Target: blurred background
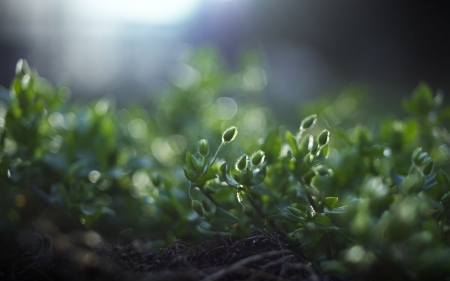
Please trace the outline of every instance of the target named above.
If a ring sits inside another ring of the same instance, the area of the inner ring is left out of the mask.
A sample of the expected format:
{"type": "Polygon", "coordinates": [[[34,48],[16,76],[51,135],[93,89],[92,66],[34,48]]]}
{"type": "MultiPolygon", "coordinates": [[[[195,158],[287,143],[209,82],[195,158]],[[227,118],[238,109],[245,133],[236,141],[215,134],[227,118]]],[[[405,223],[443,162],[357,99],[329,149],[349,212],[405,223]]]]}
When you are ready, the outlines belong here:
{"type": "Polygon", "coordinates": [[[156,0],[99,0],[95,1],[79,0],[56,1],[52,0],[1,0],[0,5],[0,86],[9,87],[17,60],[24,57],[44,77],[55,83],[70,86],[73,100],[81,100],[112,96],[122,103],[135,102],[154,95],[156,85],[162,81],[168,81],[178,71],[180,58],[189,48],[207,45],[216,47],[230,69],[237,68],[239,55],[246,49],[252,48],[263,54],[263,95],[271,107],[287,118],[296,114],[297,104],[325,95],[334,95],[350,84],[362,85],[372,94],[372,98],[386,109],[398,107],[401,98],[408,95],[420,81],[426,81],[436,90],[450,91],[450,7],[449,1],[410,1],[406,4],[401,1],[281,1],[249,0],[156,0]]]}

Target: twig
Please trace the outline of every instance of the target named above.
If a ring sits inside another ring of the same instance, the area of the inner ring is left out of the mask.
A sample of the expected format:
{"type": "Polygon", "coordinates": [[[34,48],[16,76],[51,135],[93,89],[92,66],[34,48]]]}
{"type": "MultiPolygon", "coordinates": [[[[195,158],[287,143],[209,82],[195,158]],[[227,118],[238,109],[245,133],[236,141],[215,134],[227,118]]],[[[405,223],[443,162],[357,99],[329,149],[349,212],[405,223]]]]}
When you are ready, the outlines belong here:
{"type": "Polygon", "coordinates": [[[213,281],[219,279],[228,274],[236,271],[239,270],[246,265],[260,260],[274,256],[280,255],[288,253],[292,253],[292,251],[288,250],[280,250],[276,251],[273,251],[255,255],[241,260],[235,263],[228,267],[218,271],[215,273],[201,280],[204,281],[213,281]]]}

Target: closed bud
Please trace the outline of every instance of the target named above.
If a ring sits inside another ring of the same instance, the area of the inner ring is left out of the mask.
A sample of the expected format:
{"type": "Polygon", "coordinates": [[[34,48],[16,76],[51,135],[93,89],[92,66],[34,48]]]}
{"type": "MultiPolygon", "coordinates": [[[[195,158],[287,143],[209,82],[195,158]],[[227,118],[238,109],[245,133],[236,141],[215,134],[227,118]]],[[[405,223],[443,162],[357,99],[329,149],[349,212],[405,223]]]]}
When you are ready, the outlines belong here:
{"type": "Polygon", "coordinates": [[[21,59],[20,58],[16,65],[16,75],[29,75],[30,73],[30,69],[26,61],[27,60],[21,59]]]}
{"type": "Polygon", "coordinates": [[[430,174],[432,170],[434,165],[434,160],[433,162],[432,160],[428,162],[423,169],[423,171],[424,175],[428,175],[430,174]]]}
{"type": "Polygon", "coordinates": [[[325,166],[321,165],[316,167],[315,166],[314,171],[315,171],[317,175],[324,176],[329,176],[333,174],[332,170],[325,166]]]}
{"type": "Polygon", "coordinates": [[[428,157],[428,153],[424,152],[423,153],[421,146],[414,151],[412,156],[413,162],[415,165],[419,166],[423,165],[426,161],[428,157]]]}
{"type": "Polygon", "coordinates": [[[202,204],[197,200],[192,200],[192,207],[197,214],[201,217],[205,216],[204,215],[204,212],[202,204]]]}
{"type": "Polygon", "coordinates": [[[310,135],[306,135],[301,141],[299,145],[299,148],[301,152],[305,153],[311,150],[312,147],[314,143],[314,138],[310,135]]]}
{"type": "Polygon", "coordinates": [[[224,143],[228,143],[234,140],[237,135],[238,132],[236,127],[232,126],[224,131],[222,137],[222,142],[224,143]]]}
{"type": "Polygon", "coordinates": [[[321,132],[317,139],[318,140],[318,144],[321,146],[325,145],[327,144],[329,140],[330,132],[327,130],[325,130],[321,132]]]}
{"type": "Polygon", "coordinates": [[[246,169],[247,165],[248,156],[246,155],[241,156],[237,161],[236,164],[237,171],[238,170],[242,171],[246,169]]]}
{"type": "Polygon", "coordinates": [[[255,152],[254,152],[251,157],[251,161],[253,165],[257,165],[261,163],[261,161],[262,163],[265,155],[265,153],[263,151],[259,150],[255,152]]]}
{"type": "Polygon", "coordinates": [[[161,184],[161,177],[158,175],[160,174],[154,173],[152,174],[151,175],[151,180],[154,186],[157,187],[161,184]]]}
{"type": "Polygon", "coordinates": [[[312,115],[311,115],[302,120],[300,128],[302,130],[308,129],[315,125],[315,124],[317,120],[317,116],[318,115],[314,114],[312,115]]]}
{"type": "Polygon", "coordinates": [[[444,207],[446,210],[450,209],[450,192],[448,192],[441,198],[441,202],[444,207]]]}
{"type": "Polygon", "coordinates": [[[198,150],[200,154],[200,155],[204,156],[208,155],[209,151],[209,145],[207,140],[205,139],[201,139],[198,144],[198,150]]]}

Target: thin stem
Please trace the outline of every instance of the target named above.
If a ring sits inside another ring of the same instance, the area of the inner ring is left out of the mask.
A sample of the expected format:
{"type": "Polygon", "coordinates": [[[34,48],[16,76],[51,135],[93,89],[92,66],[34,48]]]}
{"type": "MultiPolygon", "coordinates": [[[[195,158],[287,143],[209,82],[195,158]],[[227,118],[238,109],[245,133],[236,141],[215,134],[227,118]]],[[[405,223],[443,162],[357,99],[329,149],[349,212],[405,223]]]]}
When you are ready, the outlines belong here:
{"type": "Polygon", "coordinates": [[[217,202],[209,193],[202,190],[202,192],[215,206],[219,208],[224,209],[220,204],[220,203],[217,202]]]}
{"type": "Polygon", "coordinates": [[[226,143],[222,142],[219,146],[212,160],[209,164],[210,165],[212,165],[215,161],[218,155],[218,154],[224,145],[226,143]]]}
{"type": "Polygon", "coordinates": [[[267,215],[265,213],[261,208],[258,203],[254,200],[253,196],[248,192],[247,191],[247,196],[251,204],[258,214],[262,219],[268,221],[268,222],[273,229],[278,230],[280,229],[275,225],[275,224],[273,220],[267,219],[267,215]]]}
{"type": "Polygon", "coordinates": [[[193,200],[192,193],[191,195],[191,191],[193,187],[192,181],[191,183],[190,181],[189,192],[188,193],[191,200],[193,200]]]}
{"type": "MultiPolygon", "coordinates": [[[[316,213],[320,213],[320,211],[316,204],[315,203],[305,184],[301,181],[300,180],[300,184],[302,189],[306,196],[309,203],[313,209],[316,213]]],[[[326,230],[324,240],[325,238],[325,248],[327,259],[328,260],[332,260],[333,258],[332,256],[331,239],[330,235],[328,231],[327,232],[326,230]]]]}

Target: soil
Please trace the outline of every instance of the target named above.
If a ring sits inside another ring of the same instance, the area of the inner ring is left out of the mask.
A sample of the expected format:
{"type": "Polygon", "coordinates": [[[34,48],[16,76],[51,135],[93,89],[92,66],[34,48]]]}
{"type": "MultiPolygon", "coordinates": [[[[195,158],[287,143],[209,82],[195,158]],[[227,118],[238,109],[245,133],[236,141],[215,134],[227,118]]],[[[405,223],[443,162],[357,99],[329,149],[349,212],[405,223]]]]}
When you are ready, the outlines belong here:
{"type": "Polygon", "coordinates": [[[190,280],[218,281],[233,280],[324,280],[324,276],[316,265],[310,262],[301,249],[290,244],[283,233],[271,233],[256,228],[249,237],[239,240],[221,237],[195,245],[190,245],[178,239],[160,252],[148,252],[135,243],[124,246],[102,242],[99,236],[91,231],[71,235],[43,236],[34,232],[22,233],[18,238],[2,239],[2,253],[0,257],[0,280],[142,280],[159,280],[163,281],[190,280]]]}

